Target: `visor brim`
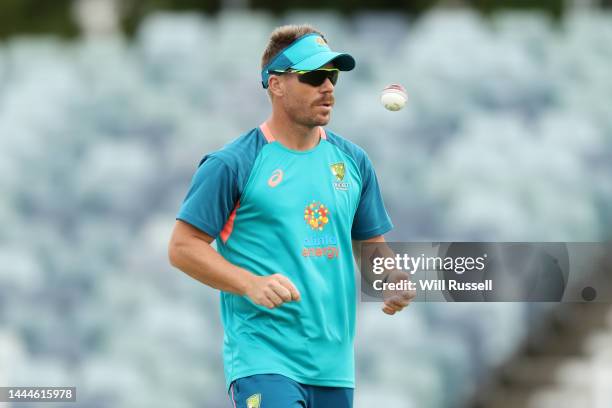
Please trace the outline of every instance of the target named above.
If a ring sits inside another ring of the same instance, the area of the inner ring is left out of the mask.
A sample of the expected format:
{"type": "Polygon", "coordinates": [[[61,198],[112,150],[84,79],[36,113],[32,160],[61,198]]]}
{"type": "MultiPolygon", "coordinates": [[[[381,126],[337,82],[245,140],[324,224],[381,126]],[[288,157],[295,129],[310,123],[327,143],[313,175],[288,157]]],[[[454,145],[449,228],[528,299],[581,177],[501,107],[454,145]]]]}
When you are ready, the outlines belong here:
{"type": "Polygon", "coordinates": [[[307,58],[290,67],[295,70],[302,70],[306,71],[315,70],[322,67],[330,62],[334,63],[335,67],[342,71],[351,71],[356,66],[354,58],[350,55],[345,53],[329,52],[322,52],[307,58]]]}

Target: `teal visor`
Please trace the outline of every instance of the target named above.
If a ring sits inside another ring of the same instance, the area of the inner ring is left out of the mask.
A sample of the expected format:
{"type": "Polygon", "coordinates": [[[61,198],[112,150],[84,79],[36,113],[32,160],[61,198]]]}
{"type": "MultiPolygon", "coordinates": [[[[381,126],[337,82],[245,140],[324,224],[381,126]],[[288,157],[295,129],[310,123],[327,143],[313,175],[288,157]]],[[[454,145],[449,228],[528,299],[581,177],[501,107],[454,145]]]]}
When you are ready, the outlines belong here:
{"type": "Polygon", "coordinates": [[[351,71],[355,66],[355,60],[351,55],[344,53],[333,52],[322,37],[316,33],[310,33],[301,37],[296,40],[274,57],[266,67],[262,71],[262,87],[267,89],[270,72],[275,71],[284,71],[290,68],[294,70],[305,71],[315,70],[331,62],[341,71],[351,71]]]}

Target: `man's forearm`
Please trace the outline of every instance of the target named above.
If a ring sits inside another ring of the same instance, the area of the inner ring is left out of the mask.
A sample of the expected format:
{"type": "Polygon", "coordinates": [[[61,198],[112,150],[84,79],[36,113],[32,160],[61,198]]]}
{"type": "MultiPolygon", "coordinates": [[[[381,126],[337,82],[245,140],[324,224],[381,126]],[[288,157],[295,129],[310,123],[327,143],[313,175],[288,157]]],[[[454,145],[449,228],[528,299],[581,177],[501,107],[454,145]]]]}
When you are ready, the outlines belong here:
{"type": "Polygon", "coordinates": [[[355,260],[359,269],[360,274],[367,284],[370,285],[376,280],[380,279],[386,281],[391,271],[386,271],[380,275],[376,275],[370,272],[373,266],[371,260],[376,253],[378,252],[377,256],[384,257],[394,257],[395,253],[386,243],[383,236],[378,236],[371,239],[362,241],[353,241],[353,249],[355,260]],[[364,266],[366,272],[362,274],[362,262],[366,262],[364,266]],[[364,243],[375,243],[379,245],[369,245],[363,246],[364,243]]]}
{"type": "Polygon", "coordinates": [[[169,251],[169,255],[171,264],[193,278],[213,288],[243,296],[244,295],[254,275],[250,272],[231,263],[226,260],[206,242],[202,240],[199,240],[186,243],[179,243],[172,246],[169,251]]]}

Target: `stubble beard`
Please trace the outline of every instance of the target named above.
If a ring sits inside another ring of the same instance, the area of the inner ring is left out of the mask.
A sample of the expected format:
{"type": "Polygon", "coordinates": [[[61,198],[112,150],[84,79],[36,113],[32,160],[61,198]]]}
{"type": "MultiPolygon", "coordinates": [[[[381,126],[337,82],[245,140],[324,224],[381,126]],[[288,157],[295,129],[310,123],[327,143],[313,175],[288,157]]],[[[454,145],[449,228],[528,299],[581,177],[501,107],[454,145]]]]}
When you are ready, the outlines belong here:
{"type": "Polygon", "coordinates": [[[299,105],[288,107],[287,111],[290,117],[293,122],[305,127],[312,128],[319,126],[324,126],[328,124],[330,120],[331,116],[331,110],[329,115],[323,116],[317,114],[313,112],[313,108],[309,106],[306,108],[298,104],[299,105]]]}

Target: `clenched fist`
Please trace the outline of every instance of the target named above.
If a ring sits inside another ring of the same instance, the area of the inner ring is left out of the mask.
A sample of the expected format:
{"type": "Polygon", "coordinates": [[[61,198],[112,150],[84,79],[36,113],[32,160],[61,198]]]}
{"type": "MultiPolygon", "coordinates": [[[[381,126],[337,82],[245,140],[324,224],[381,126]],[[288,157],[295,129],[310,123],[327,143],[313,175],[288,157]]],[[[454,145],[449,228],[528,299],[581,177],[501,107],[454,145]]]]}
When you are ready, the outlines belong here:
{"type": "Polygon", "coordinates": [[[266,307],[270,309],[277,307],[286,302],[296,301],[300,301],[300,293],[291,281],[286,277],[280,274],[275,274],[268,276],[254,276],[246,289],[245,295],[255,303],[266,307]]]}
{"type": "MultiPolygon", "coordinates": [[[[384,303],[382,311],[389,315],[393,315],[397,312],[401,311],[410,304],[413,298],[416,297],[416,292],[411,290],[385,290],[383,293],[384,303]]],[[[402,271],[392,271],[388,277],[387,282],[396,283],[402,280],[409,280],[411,276],[407,273],[402,271]]]]}

